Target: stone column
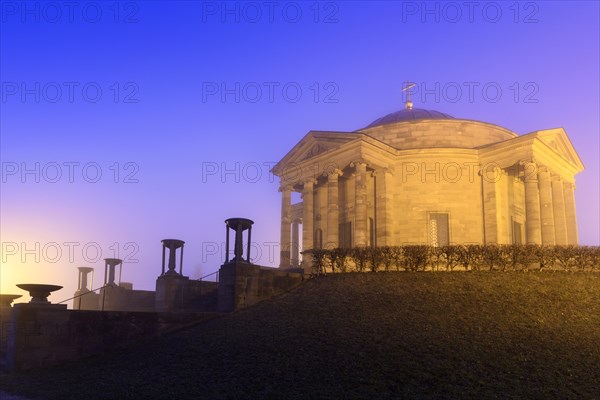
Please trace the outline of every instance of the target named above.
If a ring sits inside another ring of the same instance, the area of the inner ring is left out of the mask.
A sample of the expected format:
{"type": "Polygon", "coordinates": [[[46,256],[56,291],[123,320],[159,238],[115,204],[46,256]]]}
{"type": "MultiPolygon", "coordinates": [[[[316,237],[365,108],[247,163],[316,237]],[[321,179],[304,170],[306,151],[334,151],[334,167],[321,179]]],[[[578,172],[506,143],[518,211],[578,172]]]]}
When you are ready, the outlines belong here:
{"type": "Polygon", "coordinates": [[[280,248],[280,268],[290,268],[290,256],[291,216],[291,187],[287,186],[283,186],[278,190],[282,193],[281,214],[280,248]]]}
{"type": "Polygon", "coordinates": [[[392,238],[393,214],[392,216],[393,206],[393,192],[394,186],[392,180],[392,174],[389,169],[384,168],[374,171],[376,190],[375,196],[376,200],[376,242],[377,246],[389,246],[393,245],[392,238]]]}
{"type": "Polygon", "coordinates": [[[105,258],[105,276],[104,285],[111,285],[116,286],[115,279],[115,271],[117,265],[120,269],[122,269],[122,260],[114,258],[105,258]]]}
{"type": "Polygon", "coordinates": [[[482,212],[484,236],[483,240],[483,244],[499,244],[500,241],[498,229],[498,193],[495,181],[488,178],[484,171],[480,171],[481,182],[482,200],[481,198],[483,208],[482,212]]]}
{"type": "Polygon", "coordinates": [[[555,228],[553,210],[552,187],[551,189],[550,173],[547,167],[540,166],[538,173],[539,184],[540,206],[541,228],[542,245],[555,245],[556,242],[555,237],[555,228]]]}
{"type": "Polygon", "coordinates": [[[343,172],[337,169],[327,174],[328,179],[327,184],[328,189],[327,194],[327,222],[326,243],[324,244],[324,248],[337,248],[339,245],[339,226],[338,183],[338,178],[343,172]]]}
{"type": "Polygon", "coordinates": [[[524,175],[525,197],[526,219],[526,244],[542,244],[541,231],[540,200],[538,184],[537,166],[533,163],[528,163],[524,175]]]}
{"type": "Polygon", "coordinates": [[[78,267],[79,274],[78,291],[86,292],[89,291],[88,286],[88,275],[89,273],[94,271],[94,269],[89,267],[78,267]]]}
{"type": "Polygon", "coordinates": [[[313,248],[314,240],[314,184],[317,182],[313,179],[305,181],[304,183],[302,195],[303,200],[302,235],[302,250],[303,248],[302,267],[307,271],[311,271],[312,265],[312,260],[310,256],[311,255],[305,252],[313,248]]]}
{"type": "Polygon", "coordinates": [[[79,310],[84,309],[92,309],[96,308],[97,304],[97,298],[95,293],[90,291],[88,287],[88,274],[94,271],[94,269],[89,267],[78,267],[79,275],[78,284],[78,288],[75,293],[75,297],[73,300],[73,309],[79,310]]]}
{"type": "Polygon", "coordinates": [[[567,231],[567,240],[569,244],[578,245],[578,235],[576,215],[575,200],[574,194],[575,186],[573,183],[568,182],[564,182],[563,187],[564,198],[565,212],[567,231]]]}
{"type": "Polygon", "coordinates": [[[296,219],[292,221],[291,242],[291,267],[295,268],[299,267],[299,224],[299,220],[296,219]]]}
{"type": "Polygon", "coordinates": [[[367,164],[360,161],[352,164],[355,169],[355,230],[355,245],[358,247],[365,247],[368,243],[368,235],[367,228],[368,230],[367,217],[367,181],[366,170],[367,164]]]}
{"type": "Polygon", "coordinates": [[[567,226],[565,212],[565,207],[563,189],[563,181],[558,177],[551,180],[552,194],[553,200],[552,198],[555,232],[556,245],[564,245],[568,244],[567,231],[567,226]]]}

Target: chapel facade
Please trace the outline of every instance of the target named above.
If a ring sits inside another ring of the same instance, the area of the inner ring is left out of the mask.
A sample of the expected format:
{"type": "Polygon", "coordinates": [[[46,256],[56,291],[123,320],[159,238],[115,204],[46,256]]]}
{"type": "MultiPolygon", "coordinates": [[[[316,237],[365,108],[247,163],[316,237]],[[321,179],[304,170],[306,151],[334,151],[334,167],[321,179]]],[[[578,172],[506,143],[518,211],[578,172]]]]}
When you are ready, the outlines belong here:
{"type": "Polygon", "coordinates": [[[548,245],[578,244],[575,198],[575,176],[585,168],[563,128],[547,129],[520,135],[500,126],[478,121],[456,118],[437,111],[413,108],[409,99],[404,109],[379,118],[364,128],[351,132],[311,131],[282,158],[272,171],[281,180],[281,268],[298,267],[310,268],[308,256],[300,266],[300,252],[316,248],[426,244],[433,246],[452,244],[495,244],[528,243],[548,245]],[[301,192],[301,203],[291,204],[291,192],[301,192]]]}

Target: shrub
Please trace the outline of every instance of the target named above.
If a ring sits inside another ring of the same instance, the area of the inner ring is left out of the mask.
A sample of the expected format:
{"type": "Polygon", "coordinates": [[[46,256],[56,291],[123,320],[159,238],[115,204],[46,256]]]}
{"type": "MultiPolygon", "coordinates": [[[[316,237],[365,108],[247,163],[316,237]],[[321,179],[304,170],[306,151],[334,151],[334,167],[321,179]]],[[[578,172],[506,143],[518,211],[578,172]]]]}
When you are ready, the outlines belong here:
{"type": "Polygon", "coordinates": [[[555,246],[553,250],[553,257],[561,266],[565,271],[570,271],[578,263],[577,256],[578,250],[576,246],[572,245],[565,246],[555,246]]]}
{"type": "Polygon", "coordinates": [[[451,271],[460,264],[460,255],[459,246],[453,245],[447,245],[449,246],[444,246],[440,248],[442,254],[445,262],[445,266],[447,271],[451,271]]]}
{"type": "Polygon", "coordinates": [[[533,253],[534,253],[533,257],[539,264],[539,271],[545,270],[548,266],[553,271],[555,266],[555,261],[554,254],[552,246],[543,246],[529,245],[534,246],[533,253]]]}
{"type": "Polygon", "coordinates": [[[332,271],[348,272],[348,261],[351,259],[357,271],[364,272],[367,268],[375,273],[382,265],[387,272],[394,264],[398,272],[402,268],[407,271],[421,271],[430,267],[436,271],[443,262],[447,271],[453,271],[459,264],[466,270],[479,270],[482,265],[491,271],[495,269],[519,271],[525,271],[537,264],[540,271],[548,268],[552,270],[559,269],[567,271],[577,270],[582,271],[600,271],[600,246],[576,246],[572,245],[562,246],[518,245],[471,245],[456,245],[437,247],[418,245],[349,248],[337,248],[329,250],[319,249],[308,250],[313,256],[313,275],[325,274],[329,265],[332,271]]]}
{"type": "Polygon", "coordinates": [[[458,255],[458,260],[465,270],[469,270],[469,268],[476,270],[479,270],[479,266],[482,260],[482,246],[469,244],[470,245],[459,245],[457,249],[458,255]]]}
{"type": "Polygon", "coordinates": [[[444,254],[441,247],[429,247],[428,250],[428,260],[429,258],[428,264],[430,264],[433,271],[437,271],[444,260],[444,254]]]}
{"type": "Polygon", "coordinates": [[[374,247],[367,247],[366,250],[367,256],[369,263],[369,267],[371,272],[376,272],[382,260],[382,254],[380,248],[374,247]]]}
{"type": "Polygon", "coordinates": [[[350,250],[350,254],[353,260],[357,270],[363,273],[366,268],[369,257],[367,250],[367,248],[363,247],[357,247],[350,250]]]}
{"type": "Polygon", "coordinates": [[[313,275],[319,276],[325,274],[325,262],[327,255],[327,250],[321,249],[313,249],[309,251],[311,252],[313,263],[313,275]]]}
{"type": "Polygon", "coordinates": [[[510,270],[515,271],[519,270],[523,271],[528,269],[530,264],[535,261],[535,257],[536,247],[532,245],[524,245],[512,244],[510,245],[505,245],[499,246],[500,262],[500,266],[502,271],[510,270]]]}
{"type": "Polygon", "coordinates": [[[394,259],[393,248],[389,246],[384,246],[377,248],[380,252],[381,257],[381,261],[383,265],[386,272],[389,272],[391,266],[394,262],[394,259]]]}
{"type": "Polygon", "coordinates": [[[391,256],[393,260],[394,265],[396,266],[396,270],[399,271],[402,264],[404,270],[406,270],[406,268],[404,264],[404,250],[402,247],[398,246],[394,246],[390,248],[391,256]]]}
{"type": "Polygon", "coordinates": [[[340,272],[347,272],[348,267],[347,263],[347,259],[350,251],[350,249],[346,248],[336,248],[329,251],[329,261],[331,265],[332,271],[334,272],[336,267],[340,272]]]}
{"type": "Polygon", "coordinates": [[[501,265],[502,261],[502,257],[500,248],[496,245],[488,245],[483,247],[482,258],[483,263],[489,267],[489,271],[493,270],[495,266],[501,265]]]}
{"type": "Polygon", "coordinates": [[[429,263],[429,247],[424,245],[409,245],[403,247],[403,251],[405,263],[407,270],[414,271],[420,271],[424,270],[429,263]]]}

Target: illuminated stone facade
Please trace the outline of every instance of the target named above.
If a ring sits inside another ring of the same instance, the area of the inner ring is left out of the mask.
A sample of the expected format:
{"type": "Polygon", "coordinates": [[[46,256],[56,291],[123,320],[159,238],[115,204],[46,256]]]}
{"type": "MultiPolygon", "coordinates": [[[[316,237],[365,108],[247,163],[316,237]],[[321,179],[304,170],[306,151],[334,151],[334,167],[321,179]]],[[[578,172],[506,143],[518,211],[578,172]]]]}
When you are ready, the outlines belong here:
{"type": "MultiPolygon", "coordinates": [[[[282,198],[281,223],[281,268],[299,267],[299,251],[316,248],[418,244],[440,245],[466,243],[490,244],[531,243],[549,245],[578,243],[575,202],[574,198],[575,176],[584,168],[564,130],[560,128],[532,132],[521,136],[503,127],[483,122],[455,118],[435,111],[408,108],[379,119],[365,128],[352,132],[332,132],[310,131],[272,170],[280,178],[282,198]],[[291,192],[301,192],[303,202],[291,205],[291,192]]],[[[310,263],[308,257],[304,257],[303,267],[310,263]]]]}

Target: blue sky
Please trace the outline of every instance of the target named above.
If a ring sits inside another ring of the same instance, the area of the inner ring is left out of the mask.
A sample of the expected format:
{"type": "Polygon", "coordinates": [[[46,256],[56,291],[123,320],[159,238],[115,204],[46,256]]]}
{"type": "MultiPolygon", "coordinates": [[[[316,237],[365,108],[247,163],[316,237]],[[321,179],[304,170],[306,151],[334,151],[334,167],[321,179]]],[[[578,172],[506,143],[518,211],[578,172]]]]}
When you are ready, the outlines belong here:
{"type": "Polygon", "coordinates": [[[97,255],[124,257],[123,280],[134,282],[134,288],[152,289],[160,270],[161,238],[185,239],[184,274],[196,277],[215,271],[221,262],[225,218],[241,216],[255,220],[256,262],[275,266],[278,262],[280,199],[277,182],[268,170],[310,130],[355,130],[402,106],[401,83],[409,79],[432,94],[414,96],[415,107],[434,109],[461,118],[488,121],[522,134],[541,129],[564,127],[587,169],[578,176],[576,193],[581,244],[599,245],[599,7],[597,2],[476,2],[470,10],[463,2],[228,2],[194,1],[46,2],[1,1],[0,53],[2,190],[0,197],[4,253],[0,273],[1,292],[15,292],[14,284],[26,281],[64,284],[54,301],[71,296],[77,281],[76,266],[96,267],[94,286],[101,286],[102,264],[97,255]]]}

